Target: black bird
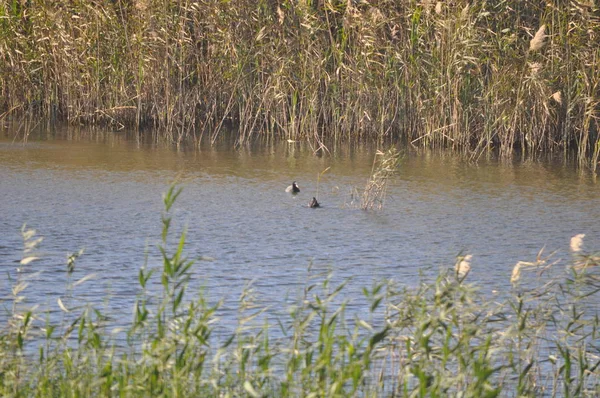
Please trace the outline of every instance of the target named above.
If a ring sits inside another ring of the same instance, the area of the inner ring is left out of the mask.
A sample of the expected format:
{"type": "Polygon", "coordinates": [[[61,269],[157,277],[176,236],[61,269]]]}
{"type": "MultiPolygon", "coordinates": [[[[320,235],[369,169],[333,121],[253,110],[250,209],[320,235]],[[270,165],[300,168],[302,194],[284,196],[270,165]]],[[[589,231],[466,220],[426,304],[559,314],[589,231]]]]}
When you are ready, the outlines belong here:
{"type": "Polygon", "coordinates": [[[301,191],[300,190],[300,189],[295,180],[292,184],[293,185],[288,186],[285,191],[289,193],[291,193],[295,194],[301,191]]]}
{"type": "Polygon", "coordinates": [[[316,208],[320,207],[320,205],[315,197],[313,197],[309,204],[309,207],[312,208],[316,208]]]}

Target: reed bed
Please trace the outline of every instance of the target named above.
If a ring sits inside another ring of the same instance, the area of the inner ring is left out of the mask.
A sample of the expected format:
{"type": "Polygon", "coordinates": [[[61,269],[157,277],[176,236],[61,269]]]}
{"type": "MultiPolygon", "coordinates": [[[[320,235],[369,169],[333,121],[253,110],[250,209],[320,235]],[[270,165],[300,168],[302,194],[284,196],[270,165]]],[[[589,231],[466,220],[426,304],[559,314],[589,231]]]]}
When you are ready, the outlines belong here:
{"type": "Polygon", "coordinates": [[[595,1],[550,1],[544,3],[514,0],[474,3],[465,0],[451,1],[362,2],[334,0],[270,1],[198,1],[132,0],[30,1],[0,0],[0,118],[28,114],[77,123],[155,129],[157,138],[179,143],[188,140],[218,140],[225,129],[233,130],[239,145],[256,138],[308,139],[320,147],[326,139],[340,140],[403,141],[419,147],[449,148],[469,153],[474,160],[494,150],[509,158],[516,152],[534,156],[539,152],[576,151],[580,163],[595,169],[600,151],[598,142],[600,46],[600,12],[595,1]]]}
{"type": "Polygon", "coordinates": [[[513,288],[502,295],[493,295],[469,280],[469,270],[478,266],[472,255],[460,255],[454,267],[441,270],[438,279],[409,288],[387,281],[363,289],[365,308],[350,314],[346,312],[349,298],[344,298],[344,284],[334,285],[330,274],[320,275],[309,270],[306,286],[286,315],[273,326],[262,316],[268,310],[257,305],[251,288],[240,293],[237,327],[227,337],[218,339],[213,334],[220,321],[217,315],[220,303],[209,304],[203,296],[187,290],[195,262],[185,254],[186,231],[173,237],[172,207],[181,189],[172,186],[164,196],[161,245],[162,265],[146,265],[139,270],[137,294],[132,320],[124,326],[91,304],[74,301],[77,290],[84,288],[90,277],[73,280],[81,252],[70,255],[64,271],[68,276],[64,294],[53,309],[43,310],[27,300],[42,239],[31,229],[23,227],[24,254],[13,276],[9,296],[4,298],[7,320],[0,328],[0,396],[54,397],[101,396],[135,397],[164,396],[336,397],[341,396],[456,396],[473,397],[524,396],[596,397],[600,392],[600,361],[597,304],[600,287],[600,256],[584,249],[584,235],[576,235],[570,242],[570,258],[564,261],[542,252],[531,262],[520,261],[506,276],[513,288]],[[54,309],[64,315],[54,322],[49,314],[54,309]],[[159,290],[148,287],[156,280],[159,290]]]}

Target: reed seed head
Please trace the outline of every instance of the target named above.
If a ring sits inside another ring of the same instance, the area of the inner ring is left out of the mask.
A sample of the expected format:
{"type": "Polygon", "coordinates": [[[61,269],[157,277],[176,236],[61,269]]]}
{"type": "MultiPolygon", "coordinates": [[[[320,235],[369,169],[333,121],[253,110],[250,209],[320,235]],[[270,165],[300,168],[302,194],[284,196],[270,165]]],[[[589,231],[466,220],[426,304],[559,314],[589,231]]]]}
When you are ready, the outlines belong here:
{"type": "Polygon", "coordinates": [[[520,260],[514,267],[512,272],[510,282],[514,285],[520,278],[521,273],[520,271],[522,266],[522,262],[520,260]]]}
{"type": "Polygon", "coordinates": [[[466,19],[468,15],[469,11],[469,4],[466,4],[464,8],[461,11],[461,19],[466,19]]]}
{"type": "Polygon", "coordinates": [[[585,236],[585,234],[578,234],[574,236],[573,236],[570,241],[570,249],[572,252],[577,253],[581,251],[582,249],[583,243],[583,239],[585,236]]]}
{"type": "Polygon", "coordinates": [[[136,8],[140,11],[146,11],[146,10],[148,7],[148,1],[146,0],[137,0],[135,3],[135,8],[136,8]]]}
{"type": "Polygon", "coordinates": [[[545,32],[546,26],[544,23],[538,30],[533,38],[530,42],[530,45],[529,50],[532,51],[536,51],[541,49],[545,44],[545,40],[547,36],[545,32]]]}
{"type": "Polygon", "coordinates": [[[552,97],[553,100],[559,104],[562,104],[562,95],[561,91],[556,91],[558,92],[553,93],[551,97],[552,97]]]}
{"type": "Polygon", "coordinates": [[[468,254],[461,258],[460,257],[455,266],[455,270],[457,275],[461,280],[465,278],[468,274],[469,273],[471,268],[470,263],[471,263],[472,255],[468,254]]]}
{"type": "Polygon", "coordinates": [[[531,76],[536,76],[540,70],[541,70],[543,65],[541,63],[537,62],[532,62],[534,63],[529,63],[529,67],[531,72],[531,76]]]}

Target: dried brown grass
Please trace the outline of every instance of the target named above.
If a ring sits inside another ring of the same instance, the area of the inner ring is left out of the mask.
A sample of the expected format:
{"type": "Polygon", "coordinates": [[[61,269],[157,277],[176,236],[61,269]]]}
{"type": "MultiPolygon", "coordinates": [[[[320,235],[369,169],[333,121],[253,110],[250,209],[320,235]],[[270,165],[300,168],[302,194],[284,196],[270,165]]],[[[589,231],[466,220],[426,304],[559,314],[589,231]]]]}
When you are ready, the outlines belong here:
{"type": "Polygon", "coordinates": [[[371,176],[362,194],[361,199],[360,208],[364,210],[379,210],[383,209],[385,202],[388,184],[391,177],[396,173],[401,157],[399,151],[394,148],[391,148],[385,152],[378,150],[375,155],[372,168],[371,176]]]}
{"type": "Polygon", "coordinates": [[[232,5],[221,2],[108,1],[50,2],[35,0],[26,3],[0,0],[0,113],[8,117],[27,114],[78,124],[106,125],[118,129],[133,127],[174,143],[207,140],[214,143],[223,138],[225,130],[234,132],[238,146],[256,139],[282,139],[306,140],[317,149],[332,141],[410,142],[416,147],[447,148],[469,154],[473,160],[495,151],[508,158],[516,154],[533,157],[542,152],[575,150],[582,165],[597,165],[600,71],[597,43],[600,36],[600,19],[595,5],[559,3],[541,10],[537,4],[511,0],[499,3],[442,2],[383,4],[340,2],[259,3],[243,1],[232,5]],[[552,93],[561,92],[560,102],[552,93]]]}

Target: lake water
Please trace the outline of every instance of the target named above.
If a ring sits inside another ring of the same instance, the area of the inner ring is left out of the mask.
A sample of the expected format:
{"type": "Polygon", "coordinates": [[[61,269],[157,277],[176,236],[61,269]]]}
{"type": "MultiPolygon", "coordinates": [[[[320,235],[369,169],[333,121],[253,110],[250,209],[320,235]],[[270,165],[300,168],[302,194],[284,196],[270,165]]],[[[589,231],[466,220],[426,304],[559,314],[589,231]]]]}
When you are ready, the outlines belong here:
{"type": "MultiPolygon", "coordinates": [[[[198,149],[179,150],[166,146],[141,144],[112,133],[69,134],[56,138],[16,140],[5,131],[0,139],[0,262],[3,274],[13,276],[24,247],[19,232],[24,222],[45,238],[40,247],[42,259],[29,265],[27,272],[42,272],[34,277],[25,293],[28,301],[58,311],[57,298],[65,296],[67,255],[85,247],[85,254],[78,260],[73,280],[95,273],[95,277],[73,290],[75,303],[90,302],[128,322],[138,288],[138,270],[147,261],[149,267],[159,266],[161,196],[175,177],[180,176],[184,190],[174,208],[174,229],[188,228],[188,257],[207,256],[215,260],[197,262],[192,269],[191,294],[203,287],[211,303],[224,298],[223,319],[233,324],[240,292],[251,280],[259,301],[277,311],[285,308],[288,297],[297,297],[307,281],[309,264],[316,273],[331,271],[336,282],[351,278],[342,298],[360,302],[361,289],[389,277],[410,288],[422,278],[434,278],[440,269],[452,267],[457,253],[473,254],[472,268],[469,279],[491,293],[509,290],[511,269],[518,260],[533,261],[540,249],[557,250],[554,258],[568,258],[569,239],[575,234],[586,233],[585,249],[600,249],[600,187],[591,175],[559,162],[516,162],[482,161],[474,165],[451,155],[407,153],[396,176],[390,183],[384,210],[366,212],[350,206],[352,190],[363,188],[371,172],[375,148],[347,145],[317,157],[307,144],[283,142],[238,149],[226,144],[198,149]],[[323,208],[311,209],[306,205],[316,193],[318,174],[327,168],[331,168],[321,177],[318,196],[323,208]],[[283,191],[295,179],[302,191],[294,197],[283,191]]],[[[10,295],[10,281],[4,276],[3,297],[10,295]]]]}

